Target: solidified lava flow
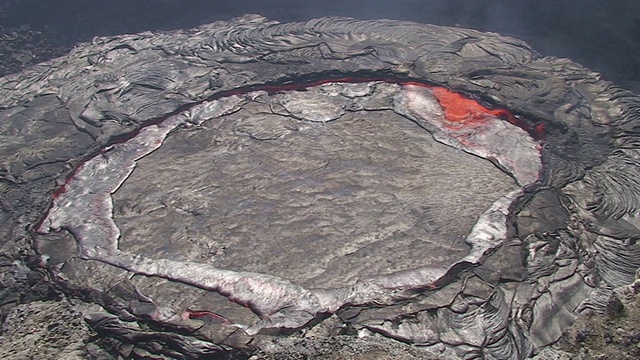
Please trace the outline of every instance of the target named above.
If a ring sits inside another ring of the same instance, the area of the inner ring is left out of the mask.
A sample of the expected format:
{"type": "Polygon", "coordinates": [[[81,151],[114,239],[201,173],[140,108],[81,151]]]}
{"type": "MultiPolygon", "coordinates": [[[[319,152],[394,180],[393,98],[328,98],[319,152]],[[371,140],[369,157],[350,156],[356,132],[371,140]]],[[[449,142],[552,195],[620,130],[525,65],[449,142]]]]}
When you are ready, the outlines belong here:
{"type": "MultiPolygon", "coordinates": [[[[367,79],[350,78],[341,82],[319,81],[301,88],[297,85],[255,87],[249,92],[233,91],[192,106],[185,110],[143,127],[130,137],[124,136],[77,167],[61,191],[56,192],[48,215],[38,227],[38,232],[45,234],[51,229],[67,229],[78,239],[81,256],[116,266],[140,274],[163,277],[220,293],[237,303],[247,305],[262,320],[250,325],[239,324],[249,336],[270,328],[296,328],[306,325],[317,313],[334,312],[346,305],[389,304],[411,298],[412,289],[429,289],[433,292],[466,267],[458,264],[478,264],[486,253],[500,246],[506,239],[508,209],[523,196],[521,189],[508,186],[478,210],[468,228],[459,234],[470,249],[467,253],[442,249],[437,252],[450,253],[455,259],[410,268],[382,269],[346,283],[329,279],[320,282],[326,289],[309,288],[304,277],[291,282],[286,275],[275,276],[266,268],[256,271],[225,270],[205,263],[153,258],[155,253],[146,254],[142,251],[130,252],[135,245],[126,242],[131,235],[122,238],[121,230],[114,220],[112,195],[125,184],[139,161],[162,147],[165,139],[172,130],[188,123],[199,126],[205,121],[216,122],[249,106],[254,115],[265,111],[253,108],[268,100],[271,116],[264,119],[259,114],[241,119],[242,124],[254,116],[259,117],[253,125],[234,125],[234,132],[243,133],[286,115],[298,119],[299,123],[286,125],[284,129],[300,131],[314,124],[337,121],[349,106],[359,109],[387,107],[389,114],[401,115],[433,134],[433,138],[446,145],[440,150],[435,150],[435,144],[426,146],[434,163],[445,162],[444,168],[473,161],[460,170],[464,178],[475,178],[467,175],[472,170],[474,157],[452,159],[463,154],[444,152],[447,146],[496,161],[523,186],[537,181],[541,166],[538,146],[526,132],[495,116],[492,111],[469,99],[435,97],[437,87],[413,82],[371,81],[367,79]],[[471,126],[460,126],[450,130],[445,121],[456,116],[482,120],[471,126]],[[249,99],[262,99],[254,104],[249,99]]],[[[442,188],[433,195],[446,193],[451,186],[438,180],[442,188]]],[[[258,134],[250,137],[277,140],[280,136],[258,134]]],[[[246,260],[237,260],[222,267],[227,268],[246,260]]],[[[392,146],[403,145],[398,140],[392,146]]],[[[470,209],[472,201],[465,201],[470,209]]],[[[229,208],[240,208],[240,203],[229,208]]],[[[268,221],[277,221],[275,215],[268,221]]],[[[449,214],[453,209],[443,210],[449,214]]]]}
{"type": "Polygon", "coordinates": [[[315,19],[305,23],[281,24],[255,15],[185,31],[125,35],[80,46],[65,58],[0,81],[1,142],[7,179],[2,190],[20,220],[0,224],[4,234],[15,234],[28,218],[34,233],[16,235],[16,240],[31,238],[38,254],[48,257],[56,279],[108,299],[96,313],[84,314],[98,334],[120,334],[131,343],[143,343],[139,354],[202,358],[265,351],[318,336],[323,341],[338,333],[377,334],[445,355],[464,358],[523,359],[549,348],[583,311],[604,312],[621,287],[633,281],[640,262],[638,191],[640,100],[568,60],[540,56],[521,41],[477,31],[387,20],[367,21],[339,18],[315,19]],[[45,207],[47,214],[36,220],[33,209],[45,207]]]}
{"type": "MultiPolygon", "coordinates": [[[[516,118],[510,111],[503,109],[490,109],[482,105],[477,101],[461,94],[445,88],[414,80],[403,80],[373,76],[359,77],[344,77],[321,79],[314,78],[314,80],[296,83],[294,79],[284,84],[272,84],[235,89],[211,96],[209,100],[221,98],[233,95],[242,95],[250,92],[263,91],[271,94],[286,91],[304,91],[310,88],[329,83],[360,83],[376,81],[402,85],[409,85],[418,86],[430,89],[442,107],[445,119],[453,123],[454,127],[458,129],[471,128],[476,124],[483,123],[490,116],[505,120],[525,130],[536,140],[542,140],[544,136],[544,127],[540,125],[533,127],[527,123],[516,118]]],[[[65,178],[65,184],[59,187],[52,195],[54,199],[66,191],[67,184],[74,175],[75,169],[65,178]]],[[[114,144],[123,142],[138,134],[139,129],[131,133],[120,136],[112,141],[106,148],[114,144]]],[[[157,119],[148,121],[145,126],[160,124],[167,116],[163,116],[157,119]]],[[[198,103],[180,109],[180,111],[186,111],[198,103]]]]}
{"type": "Polygon", "coordinates": [[[264,91],[268,93],[275,93],[283,91],[304,91],[309,88],[329,83],[360,83],[376,81],[402,85],[413,85],[430,89],[442,107],[446,119],[452,122],[461,123],[460,127],[472,126],[474,122],[479,122],[488,116],[496,117],[507,121],[521,128],[526,131],[537,140],[544,140],[544,123],[539,123],[533,126],[515,117],[510,110],[496,108],[490,109],[482,105],[476,100],[462,94],[449,89],[413,79],[397,79],[378,76],[365,76],[360,74],[351,76],[339,77],[329,77],[325,79],[317,79],[323,75],[318,73],[317,77],[310,77],[314,79],[298,83],[293,79],[284,84],[272,84],[260,86],[253,86],[243,89],[232,90],[213,97],[217,98],[230,95],[239,95],[251,91],[264,91]]]}

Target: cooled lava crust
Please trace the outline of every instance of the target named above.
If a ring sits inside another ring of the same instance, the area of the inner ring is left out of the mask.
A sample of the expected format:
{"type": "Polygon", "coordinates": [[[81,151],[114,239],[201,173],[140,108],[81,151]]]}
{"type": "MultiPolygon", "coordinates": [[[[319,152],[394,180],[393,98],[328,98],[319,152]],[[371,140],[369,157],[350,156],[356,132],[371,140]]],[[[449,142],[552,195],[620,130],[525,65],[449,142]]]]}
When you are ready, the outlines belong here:
{"type": "Polygon", "coordinates": [[[640,186],[638,182],[640,99],[569,60],[540,56],[519,40],[477,31],[387,20],[365,21],[343,18],[326,18],[284,25],[255,15],[188,30],[97,38],[66,56],[0,79],[2,182],[3,198],[0,228],[8,240],[2,249],[10,257],[47,270],[53,283],[69,296],[100,305],[80,310],[97,333],[155,355],[181,358],[242,357],[258,352],[264,354],[300,340],[380,336],[415,345],[439,354],[469,358],[524,359],[554,343],[582,311],[605,313],[616,288],[631,283],[640,264],[639,220],[640,186]]]}

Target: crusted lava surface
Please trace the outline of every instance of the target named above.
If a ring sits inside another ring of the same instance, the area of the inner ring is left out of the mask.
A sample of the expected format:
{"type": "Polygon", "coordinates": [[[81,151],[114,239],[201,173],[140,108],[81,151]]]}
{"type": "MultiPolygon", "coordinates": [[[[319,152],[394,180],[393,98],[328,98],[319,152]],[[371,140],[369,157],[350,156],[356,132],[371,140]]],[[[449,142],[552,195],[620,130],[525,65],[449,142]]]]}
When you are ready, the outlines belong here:
{"type": "Polygon", "coordinates": [[[2,249],[23,248],[23,255],[12,255],[14,283],[31,273],[24,263],[44,274],[57,293],[81,300],[74,308],[104,340],[101,348],[125,356],[158,356],[192,358],[277,353],[297,340],[313,356],[313,341],[363,344],[375,336],[421,346],[423,351],[440,356],[522,359],[548,349],[582,312],[607,313],[617,290],[632,282],[640,262],[637,173],[639,97],[597,78],[596,74],[567,60],[540,56],[519,40],[477,31],[387,20],[365,21],[342,18],[322,18],[303,23],[282,24],[256,15],[185,30],[99,38],[66,56],[0,79],[2,110],[3,217],[0,228],[9,240],[2,249]]]}

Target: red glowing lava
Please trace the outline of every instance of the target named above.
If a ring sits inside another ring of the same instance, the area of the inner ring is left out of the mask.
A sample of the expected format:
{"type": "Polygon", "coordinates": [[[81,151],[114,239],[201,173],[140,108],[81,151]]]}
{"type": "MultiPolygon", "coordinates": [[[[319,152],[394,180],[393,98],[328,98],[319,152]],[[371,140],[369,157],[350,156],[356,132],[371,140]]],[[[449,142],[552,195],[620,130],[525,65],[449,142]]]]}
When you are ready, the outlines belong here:
{"type": "Polygon", "coordinates": [[[230,320],[223,316],[214,312],[206,310],[195,311],[193,310],[188,310],[181,316],[185,319],[197,319],[206,320],[210,322],[227,325],[232,324],[230,320]]]}
{"type": "Polygon", "coordinates": [[[545,136],[545,128],[543,122],[533,126],[519,119],[507,110],[501,109],[490,109],[483,106],[476,101],[463,95],[442,87],[429,87],[442,108],[444,112],[445,119],[452,123],[456,128],[471,127],[475,125],[481,125],[485,123],[488,117],[497,117],[505,120],[512,124],[517,126],[528,132],[537,141],[543,140],[545,136]]]}
{"type": "MultiPolygon", "coordinates": [[[[488,119],[497,117],[523,129],[527,132],[537,141],[543,140],[545,136],[545,128],[543,123],[532,125],[513,115],[510,111],[503,109],[490,109],[482,105],[477,101],[462,94],[450,90],[446,88],[432,85],[422,81],[397,79],[381,76],[354,75],[346,77],[335,77],[308,79],[298,82],[288,81],[278,84],[271,84],[251,85],[217,93],[206,100],[208,101],[234,95],[239,95],[261,90],[271,94],[283,91],[302,91],[317,86],[329,83],[360,83],[377,81],[397,84],[402,86],[407,85],[421,86],[430,89],[444,111],[444,118],[451,123],[445,125],[459,129],[472,127],[484,124],[488,119]]],[[[66,176],[64,184],[58,187],[52,194],[53,199],[57,198],[67,191],[67,185],[84,162],[82,161],[66,176]]],[[[98,151],[98,153],[108,151],[110,145],[125,142],[139,134],[140,128],[129,133],[114,137],[108,146],[98,151]]],[[[187,110],[199,103],[193,103],[184,106],[169,114],[146,122],[143,127],[161,123],[171,115],[187,110]]],[[[85,161],[96,155],[94,152],[85,161]]]]}
{"type": "Polygon", "coordinates": [[[481,105],[476,101],[442,87],[431,87],[432,93],[436,98],[444,111],[444,115],[447,120],[458,125],[460,127],[472,126],[475,124],[484,124],[488,116],[495,117],[508,118],[509,114],[504,110],[491,110],[481,105]]]}

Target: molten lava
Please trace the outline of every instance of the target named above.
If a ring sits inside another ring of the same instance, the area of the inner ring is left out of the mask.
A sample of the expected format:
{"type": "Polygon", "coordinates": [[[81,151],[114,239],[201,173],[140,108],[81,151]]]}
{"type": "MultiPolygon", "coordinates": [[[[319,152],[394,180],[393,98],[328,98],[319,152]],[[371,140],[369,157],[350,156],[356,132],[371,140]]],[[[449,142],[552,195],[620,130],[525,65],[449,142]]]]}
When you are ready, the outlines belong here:
{"type": "Polygon", "coordinates": [[[505,120],[512,124],[517,126],[528,132],[535,140],[543,140],[545,135],[545,128],[543,122],[533,126],[517,118],[507,110],[501,109],[490,109],[483,106],[476,101],[463,95],[442,87],[429,87],[441,106],[444,112],[445,118],[450,122],[449,127],[461,128],[484,124],[488,117],[497,117],[505,120]]]}
{"type": "Polygon", "coordinates": [[[445,118],[449,121],[456,124],[460,127],[472,126],[475,124],[485,124],[488,114],[495,117],[508,118],[509,114],[504,110],[491,110],[481,105],[476,101],[442,87],[434,87],[430,89],[443,109],[445,118]]]}
{"type": "MultiPolygon", "coordinates": [[[[329,83],[359,83],[377,81],[402,85],[411,85],[424,87],[430,89],[444,111],[444,117],[451,123],[444,126],[456,129],[468,128],[484,124],[491,117],[497,117],[525,130],[537,141],[543,140],[545,136],[545,128],[543,123],[532,125],[516,117],[506,109],[490,109],[482,105],[477,101],[466,96],[443,87],[436,86],[423,82],[412,80],[403,80],[377,76],[358,75],[347,77],[332,77],[316,79],[308,79],[297,82],[289,81],[279,84],[272,84],[252,85],[221,92],[211,96],[208,100],[243,94],[253,91],[264,91],[271,94],[283,91],[303,91],[307,89],[329,83]]],[[[110,145],[125,142],[139,134],[140,128],[129,133],[114,137],[108,146],[98,152],[108,151],[110,145]]],[[[66,192],[67,184],[84,162],[80,162],[66,178],[64,184],[56,189],[51,196],[55,199],[66,192]]],[[[199,103],[193,103],[182,107],[169,114],[146,122],[143,127],[162,123],[165,119],[174,114],[189,109],[199,103]]],[[[87,158],[91,158],[97,154],[93,153],[87,158]]]]}

